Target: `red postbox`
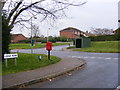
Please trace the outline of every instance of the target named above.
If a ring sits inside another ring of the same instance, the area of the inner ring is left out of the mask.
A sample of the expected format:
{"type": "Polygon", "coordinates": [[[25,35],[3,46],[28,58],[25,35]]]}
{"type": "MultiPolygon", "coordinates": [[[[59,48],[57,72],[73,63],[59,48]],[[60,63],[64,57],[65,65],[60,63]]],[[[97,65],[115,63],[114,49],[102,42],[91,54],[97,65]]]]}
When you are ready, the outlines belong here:
{"type": "Polygon", "coordinates": [[[52,50],[52,42],[47,42],[46,45],[46,50],[52,50]]]}

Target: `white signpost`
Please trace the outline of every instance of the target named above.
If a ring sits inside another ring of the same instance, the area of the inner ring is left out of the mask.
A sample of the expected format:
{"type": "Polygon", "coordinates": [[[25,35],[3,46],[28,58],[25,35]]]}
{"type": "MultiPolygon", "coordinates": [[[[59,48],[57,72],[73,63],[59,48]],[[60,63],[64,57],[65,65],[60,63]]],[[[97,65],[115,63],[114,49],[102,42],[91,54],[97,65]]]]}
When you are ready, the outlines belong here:
{"type": "Polygon", "coordinates": [[[16,59],[18,56],[18,54],[17,53],[13,54],[4,54],[5,63],[6,69],[8,65],[7,63],[7,59],[14,58],[14,65],[17,66],[17,62],[16,59]]]}

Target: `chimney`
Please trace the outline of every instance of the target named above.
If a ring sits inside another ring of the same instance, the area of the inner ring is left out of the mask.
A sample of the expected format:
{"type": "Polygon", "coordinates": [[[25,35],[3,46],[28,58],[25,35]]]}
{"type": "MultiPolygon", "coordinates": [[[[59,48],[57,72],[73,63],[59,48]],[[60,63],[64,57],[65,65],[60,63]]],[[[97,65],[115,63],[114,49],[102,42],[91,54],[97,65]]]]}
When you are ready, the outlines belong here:
{"type": "Polygon", "coordinates": [[[87,30],[86,33],[89,33],[87,30]]]}

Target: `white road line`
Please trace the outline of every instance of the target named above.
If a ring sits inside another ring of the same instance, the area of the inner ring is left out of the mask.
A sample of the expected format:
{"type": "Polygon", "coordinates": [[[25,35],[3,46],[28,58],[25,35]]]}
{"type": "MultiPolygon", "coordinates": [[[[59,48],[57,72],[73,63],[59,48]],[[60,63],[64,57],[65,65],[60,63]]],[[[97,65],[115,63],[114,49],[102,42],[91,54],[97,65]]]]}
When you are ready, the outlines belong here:
{"type": "MultiPolygon", "coordinates": [[[[72,58],[76,57],[78,56],[72,56],[72,58]]],[[[71,57],[70,55],[69,57],[71,57]]]]}
{"type": "Polygon", "coordinates": [[[115,59],[119,59],[117,58],[112,58],[115,59]]]}
{"type": "Polygon", "coordinates": [[[89,57],[93,59],[97,57],[89,57]]]}
{"type": "Polygon", "coordinates": [[[111,58],[104,58],[107,59],[113,59],[111,58]]]}
{"type": "Polygon", "coordinates": [[[106,57],[108,58],[100,57],[93,57],[87,56],[89,57],[82,56],[84,57],[76,56],[70,56],[68,57],[77,58],[84,58],[88,59],[86,58],[92,59],[96,59],[94,58],[99,59],[107,59],[108,60],[113,59],[117,60],[119,58],[112,58],[106,57]]]}
{"type": "Polygon", "coordinates": [[[78,57],[76,58],[80,58],[82,57],[78,57]]]}
{"type": "Polygon", "coordinates": [[[90,58],[88,57],[82,57],[85,58],[90,58]]]}

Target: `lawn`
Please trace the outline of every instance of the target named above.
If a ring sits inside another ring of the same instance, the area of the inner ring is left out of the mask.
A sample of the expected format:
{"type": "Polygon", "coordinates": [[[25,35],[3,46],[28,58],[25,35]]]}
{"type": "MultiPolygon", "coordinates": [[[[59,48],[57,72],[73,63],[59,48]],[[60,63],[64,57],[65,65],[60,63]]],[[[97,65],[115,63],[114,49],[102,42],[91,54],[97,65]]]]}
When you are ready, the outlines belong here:
{"type": "MultiPolygon", "coordinates": [[[[9,45],[9,49],[30,49],[31,48],[31,44],[29,43],[30,44],[20,43],[18,44],[11,44],[9,45]]],[[[35,48],[39,48],[46,47],[46,43],[37,43],[32,47],[35,48]]],[[[53,46],[66,45],[70,44],[68,43],[52,43],[53,46]]]]}
{"type": "MultiPolygon", "coordinates": [[[[91,52],[99,52],[102,53],[100,52],[111,53],[120,53],[120,51],[118,49],[118,43],[120,43],[120,41],[99,41],[95,42],[91,42],[91,47],[87,48],[75,49],[72,51],[78,51],[91,52]]],[[[73,48],[74,48],[74,47],[73,46],[73,48]]]]}
{"type": "Polygon", "coordinates": [[[61,59],[57,57],[53,56],[51,56],[51,60],[49,60],[47,59],[47,55],[39,54],[32,54],[18,53],[19,58],[18,56],[17,61],[17,66],[14,66],[14,59],[9,59],[8,62],[8,67],[6,68],[3,62],[2,65],[2,74],[4,75],[18,72],[32,70],[38,68],[44,67],[49,65],[52,64],[59,62],[61,59]],[[42,60],[38,60],[40,59],[37,57],[42,56],[42,60]]]}

